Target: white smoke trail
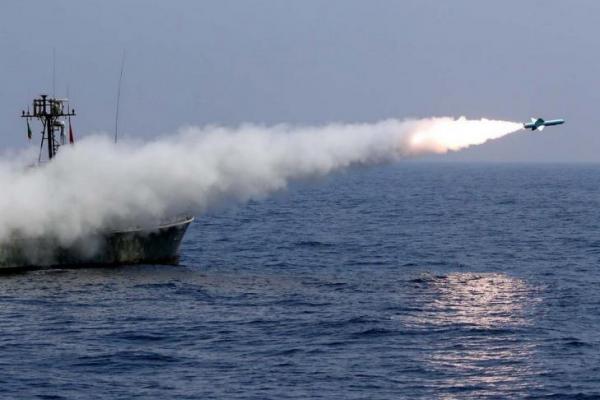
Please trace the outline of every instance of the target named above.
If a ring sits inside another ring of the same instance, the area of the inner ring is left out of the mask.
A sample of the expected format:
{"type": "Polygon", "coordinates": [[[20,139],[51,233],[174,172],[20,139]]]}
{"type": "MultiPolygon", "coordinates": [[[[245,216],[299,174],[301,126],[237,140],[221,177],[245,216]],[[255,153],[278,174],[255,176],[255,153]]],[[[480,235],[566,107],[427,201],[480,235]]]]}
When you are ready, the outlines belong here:
{"type": "Polygon", "coordinates": [[[521,124],[506,121],[470,120],[460,117],[400,121],[388,120],[372,124],[333,124],[320,127],[292,127],[285,125],[267,127],[248,125],[233,129],[220,127],[186,128],[174,136],[139,145],[123,143],[115,147],[107,137],[89,137],[73,147],[64,147],[53,161],[38,168],[23,169],[18,162],[0,160],[0,243],[16,235],[23,237],[41,237],[51,235],[66,245],[83,236],[124,224],[137,224],[183,213],[199,214],[224,200],[244,201],[284,188],[290,180],[322,175],[351,165],[380,163],[418,155],[459,150],[522,129],[521,124]]]}

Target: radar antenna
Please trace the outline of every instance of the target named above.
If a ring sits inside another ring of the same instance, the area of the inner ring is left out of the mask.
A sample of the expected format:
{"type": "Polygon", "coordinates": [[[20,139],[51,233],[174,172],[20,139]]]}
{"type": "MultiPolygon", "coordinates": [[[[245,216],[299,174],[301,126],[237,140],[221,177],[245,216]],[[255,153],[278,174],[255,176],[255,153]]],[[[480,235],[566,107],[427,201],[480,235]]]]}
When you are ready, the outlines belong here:
{"type": "Polygon", "coordinates": [[[69,110],[68,99],[59,99],[43,94],[40,97],[33,100],[33,113],[28,108],[27,112],[23,110],[21,117],[27,119],[28,135],[31,140],[31,129],[29,123],[33,118],[38,119],[42,125],[41,150],[45,141],[48,149],[48,161],[56,156],[60,146],[65,144],[66,140],[65,131],[65,118],[69,118],[76,115],[74,109],[69,110]]]}

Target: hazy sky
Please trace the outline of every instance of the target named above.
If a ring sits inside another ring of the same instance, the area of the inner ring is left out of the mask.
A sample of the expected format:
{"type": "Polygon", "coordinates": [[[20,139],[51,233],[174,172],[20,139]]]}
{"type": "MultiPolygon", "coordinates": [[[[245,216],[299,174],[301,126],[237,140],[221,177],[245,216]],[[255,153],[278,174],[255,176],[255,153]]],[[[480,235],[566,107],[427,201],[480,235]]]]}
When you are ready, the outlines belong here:
{"type": "Polygon", "coordinates": [[[172,132],[182,125],[265,123],[319,124],[326,122],[370,122],[388,118],[451,116],[483,117],[521,121],[533,116],[567,118],[567,124],[536,134],[518,134],[445,158],[467,160],[600,161],[599,115],[600,31],[600,0],[547,1],[442,1],[268,0],[208,1],[192,0],[48,1],[6,0],[0,6],[0,68],[2,79],[0,95],[0,148],[26,146],[26,129],[19,115],[36,94],[52,91],[52,50],[56,50],[56,95],[65,96],[68,87],[78,115],[74,123],[78,134],[112,130],[121,54],[125,48],[127,56],[121,101],[121,131],[127,136],[146,136],[172,132]]]}

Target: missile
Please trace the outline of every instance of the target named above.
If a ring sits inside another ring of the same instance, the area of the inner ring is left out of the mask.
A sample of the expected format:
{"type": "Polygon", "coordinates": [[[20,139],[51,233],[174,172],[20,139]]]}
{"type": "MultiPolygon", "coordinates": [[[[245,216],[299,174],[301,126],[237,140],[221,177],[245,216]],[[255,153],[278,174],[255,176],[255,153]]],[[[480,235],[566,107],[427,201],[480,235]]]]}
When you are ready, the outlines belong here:
{"type": "Polygon", "coordinates": [[[523,125],[525,129],[529,129],[533,131],[537,130],[541,131],[547,126],[551,126],[563,124],[566,121],[563,119],[545,120],[541,118],[531,118],[531,122],[527,123],[524,123],[523,125]]]}

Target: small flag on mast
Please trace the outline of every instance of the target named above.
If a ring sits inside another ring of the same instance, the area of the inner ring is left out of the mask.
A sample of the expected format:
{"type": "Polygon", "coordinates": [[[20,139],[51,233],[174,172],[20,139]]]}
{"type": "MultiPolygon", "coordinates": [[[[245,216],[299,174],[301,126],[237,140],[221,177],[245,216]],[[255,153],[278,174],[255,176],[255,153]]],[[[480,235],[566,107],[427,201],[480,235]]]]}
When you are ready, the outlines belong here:
{"type": "Polygon", "coordinates": [[[32,138],[32,133],[31,128],[29,122],[29,120],[27,120],[27,135],[29,140],[33,139],[32,138]]]}
{"type": "Polygon", "coordinates": [[[74,144],[74,136],[70,119],[69,117],[69,142],[70,144],[74,144]]]}

